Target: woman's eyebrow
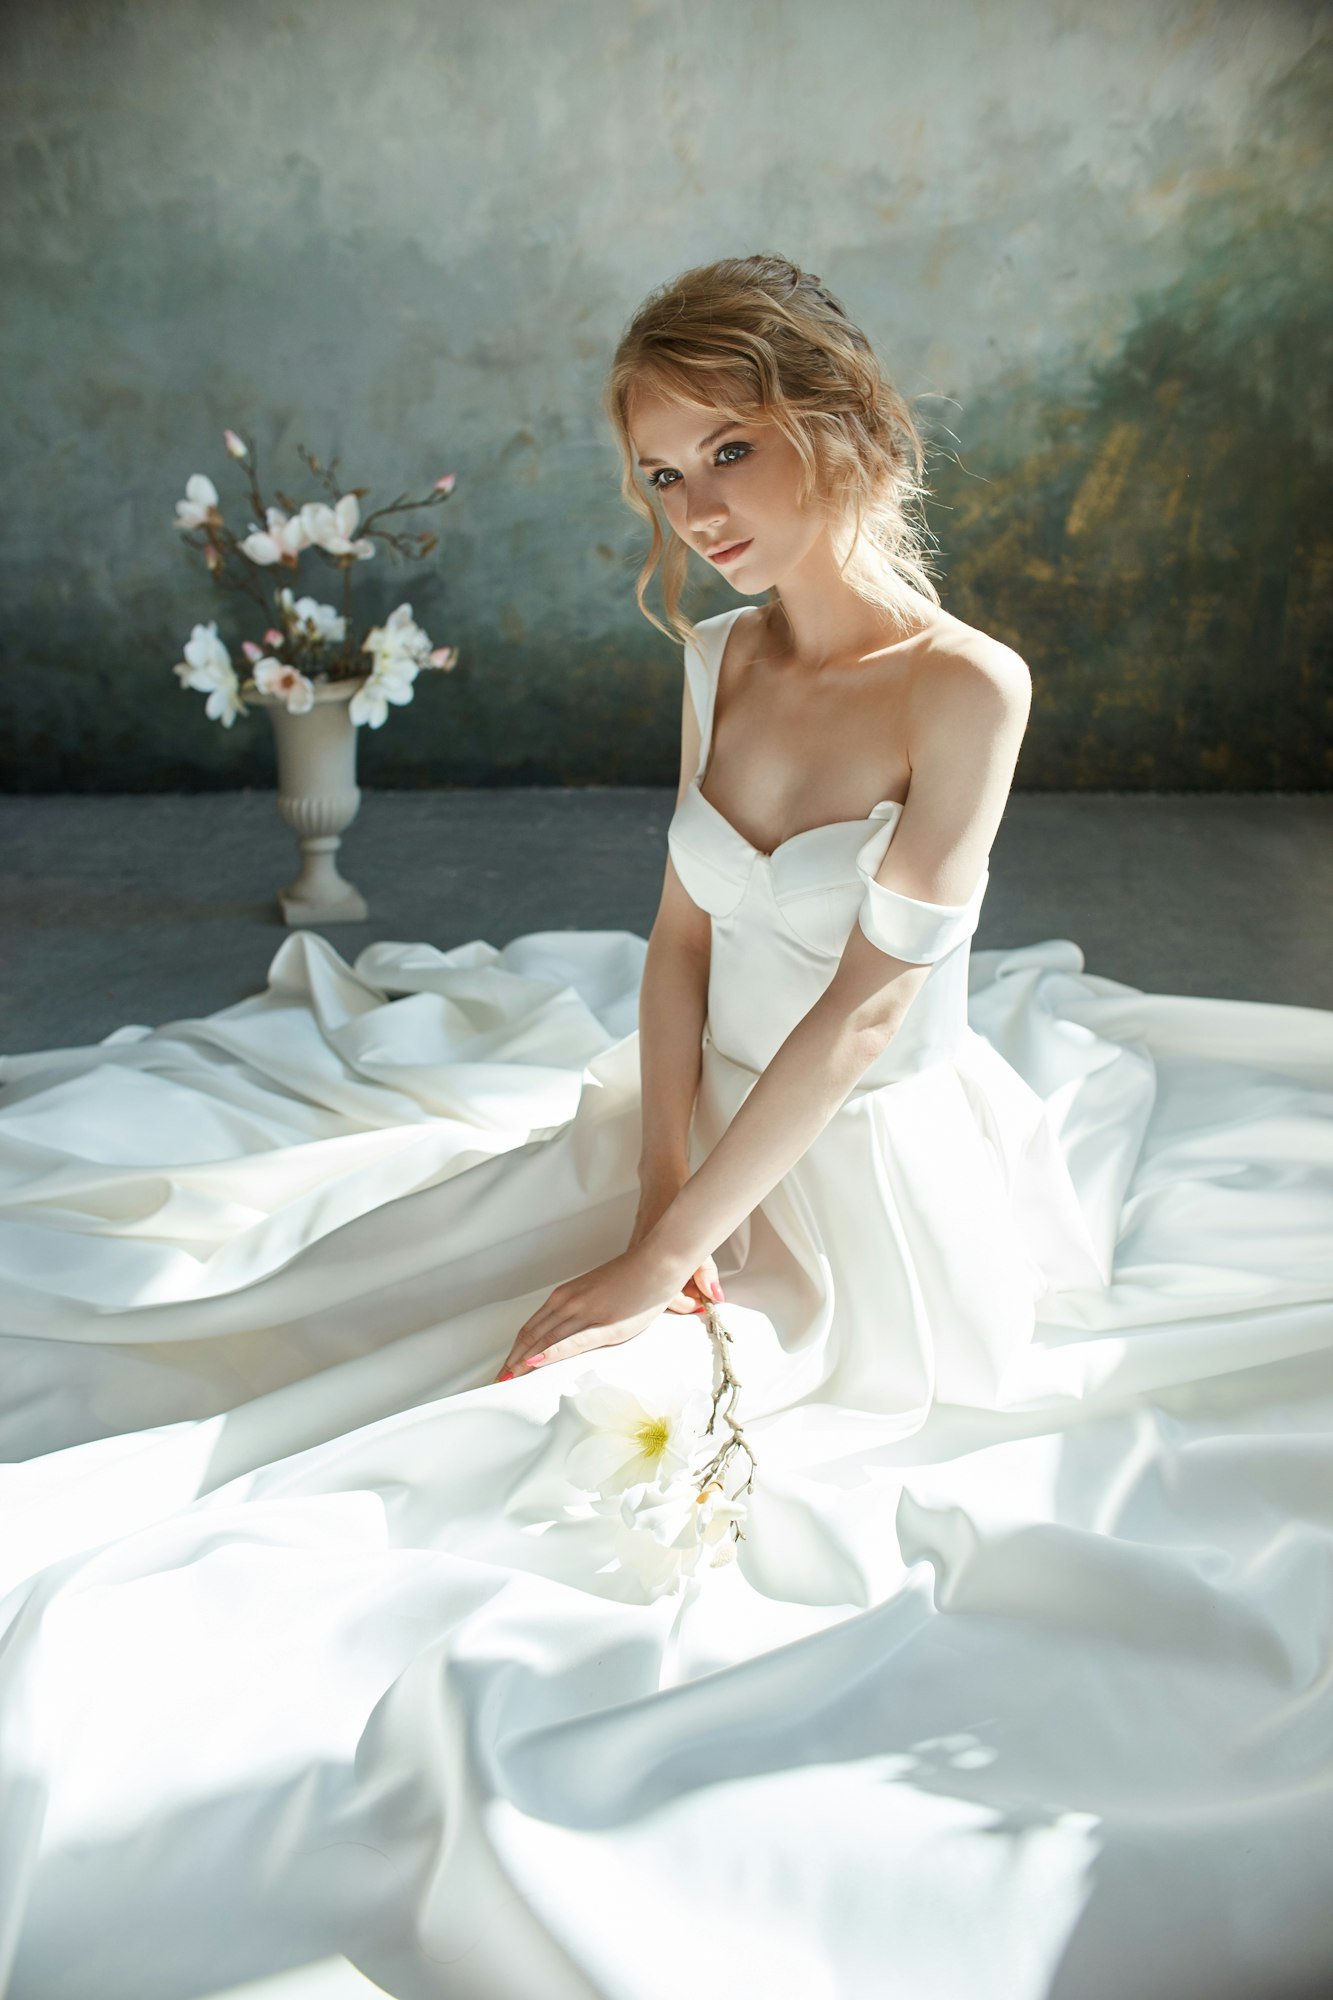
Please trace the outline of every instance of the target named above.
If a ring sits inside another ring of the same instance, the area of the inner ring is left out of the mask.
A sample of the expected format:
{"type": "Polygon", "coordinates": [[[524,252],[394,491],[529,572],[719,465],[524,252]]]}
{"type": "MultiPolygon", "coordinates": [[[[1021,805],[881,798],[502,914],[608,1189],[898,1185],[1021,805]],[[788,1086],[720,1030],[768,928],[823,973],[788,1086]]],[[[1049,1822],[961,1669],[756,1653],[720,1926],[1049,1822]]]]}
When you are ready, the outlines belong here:
{"type": "MultiPolygon", "coordinates": [[[[712,432],[700,441],[696,449],[702,451],[726,431],[737,426],[732,422],[728,422],[712,432]]],[[[666,462],[653,458],[640,458],[636,461],[640,467],[660,466],[666,462]]]]}

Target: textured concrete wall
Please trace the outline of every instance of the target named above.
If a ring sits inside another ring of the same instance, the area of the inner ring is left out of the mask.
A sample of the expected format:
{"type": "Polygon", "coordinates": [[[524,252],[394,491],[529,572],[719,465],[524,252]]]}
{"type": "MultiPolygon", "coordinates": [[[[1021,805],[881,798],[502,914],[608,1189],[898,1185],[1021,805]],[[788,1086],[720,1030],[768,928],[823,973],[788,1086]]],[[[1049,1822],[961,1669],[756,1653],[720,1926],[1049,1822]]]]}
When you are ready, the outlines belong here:
{"type": "MultiPolygon", "coordinates": [[[[217,617],[234,650],[251,625],[180,546],[171,521],[189,473],[208,471],[242,530],[250,516],[220,435],[229,423],[256,435],[275,483],[306,499],[298,442],[388,499],[456,471],[435,554],[407,567],[375,559],[356,578],[367,621],[406,597],[436,643],[460,646],[462,663],[360,741],[368,784],[670,783],[675,773],[679,654],[639,618],[630,590],[640,530],[622,509],[598,391],[617,332],[648,287],[710,256],[777,249],[821,273],[861,318],[930,431],[945,603],[1024,652],[1038,693],[1017,782],[1024,787],[1328,787],[1333,566],[1329,109],[1333,12],[1316,5],[1011,0],[568,0],[260,6],[256,0],[27,0],[2,27],[4,379],[13,399],[4,454],[2,770],[11,788],[126,790],[272,783],[272,742],[261,712],[224,732],[170,672],[193,623],[217,617]]],[[[695,616],[736,600],[702,575],[695,616]]]]}

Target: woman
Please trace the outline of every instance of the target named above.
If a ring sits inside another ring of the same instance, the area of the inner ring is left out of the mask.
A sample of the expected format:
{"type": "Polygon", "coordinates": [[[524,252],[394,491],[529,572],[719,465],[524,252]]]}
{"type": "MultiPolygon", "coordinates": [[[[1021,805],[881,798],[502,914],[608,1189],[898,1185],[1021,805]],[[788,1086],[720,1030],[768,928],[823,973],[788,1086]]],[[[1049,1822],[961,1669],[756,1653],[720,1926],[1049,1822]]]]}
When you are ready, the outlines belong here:
{"type": "Polygon", "coordinates": [[[1018,654],[942,610],[909,508],[920,491],[923,449],[904,403],[882,376],[870,343],[820,281],[779,258],[751,256],[690,271],[647,301],[624,335],[610,377],[608,405],[625,461],[625,493],[653,525],[638,601],[665,545],[649,499],[666,514],[665,597],[673,620],[690,552],[763,604],[681,627],[687,645],[680,781],[660,908],[650,937],[641,990],[642,1198],[629,1248],[559,1286],[518,1331],[499,1378],[635,1336],[661,1313],[723,1298],[714,1251],[758,1212],[781,1214],[794,1172],[812,1229],[798,1251],[812,1276],[826,1253],[841,1357],[822,1394],[919,1424],[937,1394],[986,1397],[1032,1329],[1036,1236],[1062,1226],[1064,1271],[1097,1284],[1101,1271],[1039,1101],[967,1024],[967,956],[1030,707],[1030,674],[1018,654]],[[708,1157],[690,1174],[690,1120],[698,1092],[709,1129],[708,1157]]]}
{"type": "Polygon", "coordinates": [[[1146,994],[1091,972],[1069,939],[972,952],[988,866],[1029,710],[1024,662],[939,606],[910,517],[921,448],[867,343],[822,285],[778,258],[742,258],[687,273],[648,302],[625,334],[609,385],[630,495],[652,524],[670,630],[685,641],[680,780],[653,934],[549,930],[492,946],[377,942],[349,964],[312,932],[283,941],[264,992],[210,1016],[0,1061],[0,1758],[0,1984],[18,2000],[254,1991],[351,1992],[348,1958],[387,1993],[501,2000],[650,2000],[715,1985],[740,1999],[1286,1994],[1328,1960],[1327,1628],[1333,1309],[1328,1140],[1333,1018],[1316,1010],[1146,994]],[[689,627],[675,613],[691,553],[751,599],[689,627]]]}

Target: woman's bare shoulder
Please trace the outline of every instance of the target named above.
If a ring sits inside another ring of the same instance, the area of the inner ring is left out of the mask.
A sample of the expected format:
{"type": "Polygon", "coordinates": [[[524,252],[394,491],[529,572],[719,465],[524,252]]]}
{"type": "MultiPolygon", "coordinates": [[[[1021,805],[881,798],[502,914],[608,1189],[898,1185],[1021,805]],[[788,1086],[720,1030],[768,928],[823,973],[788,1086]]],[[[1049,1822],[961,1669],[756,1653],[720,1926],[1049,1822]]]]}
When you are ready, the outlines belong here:
{"type": "Polygon", "coordinates": [[[925,642],[915,658],[912,680],[912,706],[924,711],[942,703],[951,707],[962,701],[985,696],[1026,711],[1031,699],[1031,672],[1025,660],[1011,645],[941,609],[925,636],[925,642]]]}

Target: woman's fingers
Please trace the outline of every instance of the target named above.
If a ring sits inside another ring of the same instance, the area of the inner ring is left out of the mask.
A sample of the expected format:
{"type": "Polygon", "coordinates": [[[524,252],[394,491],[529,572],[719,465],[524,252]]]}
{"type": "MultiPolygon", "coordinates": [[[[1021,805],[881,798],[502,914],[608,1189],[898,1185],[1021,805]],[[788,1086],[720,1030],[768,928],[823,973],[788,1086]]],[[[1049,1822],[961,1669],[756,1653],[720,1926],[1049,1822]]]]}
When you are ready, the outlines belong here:
{"type": "Polygon", "coordinates": [[[680,1313],[696,1313],[702,1308],[703,1297],[697,1287],[696,1280],[692,1277],[668,1304],[667,1309],[680,1313]]]}
{"type": "Polygon", "coordinates": [[[685,1313],[698,1312],[705,1302],[721,1302],[724,1297],[713,1258],[709,1257],[693,1273],[686,1286],[667,1306],[667,1310],[685,1313]]]}
{"type": "Polygon", "coordinates": [[[520,1327],[514,1337],[501,1375],[514,1372],[523,1365],[529,1355],[542,1350],[545,1345],[560,1337],[578,1317],[570,1286],[566,1284],[556,1287],[520,1327]]]}
{"type": "Polygon", "coordinates": [[[698,1286],[702,1296],[713,1302],[723,1302],[724,1295],[718,1276],[715,1260],[710,1256],[704,1260],[694,1275],[694,1281],[698,1286]]]}

